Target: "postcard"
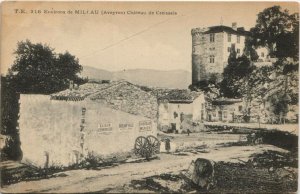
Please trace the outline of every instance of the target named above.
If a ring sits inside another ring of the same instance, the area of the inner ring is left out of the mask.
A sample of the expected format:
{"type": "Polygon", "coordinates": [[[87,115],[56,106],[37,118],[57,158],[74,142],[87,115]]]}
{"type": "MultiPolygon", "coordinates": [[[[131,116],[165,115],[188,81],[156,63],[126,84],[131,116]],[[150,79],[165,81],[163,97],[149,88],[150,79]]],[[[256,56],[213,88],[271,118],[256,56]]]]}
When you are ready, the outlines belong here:
{"type": "Polygon", "coordinates": [[[1,94],[1,159],[0,163],[1,181],[1,193],[224,193],[296,193],[298,189],[299,55],[299,6],[297,2],[109,2],[90,2],[4,1],[1,5],[1,42],[0,46],[1,94]]]}

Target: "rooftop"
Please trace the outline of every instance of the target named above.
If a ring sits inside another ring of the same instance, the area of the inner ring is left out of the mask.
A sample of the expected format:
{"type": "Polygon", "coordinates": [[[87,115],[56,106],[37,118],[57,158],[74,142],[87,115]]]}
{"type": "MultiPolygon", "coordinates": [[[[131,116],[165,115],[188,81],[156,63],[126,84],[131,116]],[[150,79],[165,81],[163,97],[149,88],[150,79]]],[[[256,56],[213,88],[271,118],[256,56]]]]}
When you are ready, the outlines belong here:
{"type": "Polygon", "coordinates": [[[206,28],[198,28],[192,29],[192,34],[196,32],[202,32],[206,34],[211,33],[227,32],[231,34],[235,34],[245,36],[250,36],[250,32],[249,31],[245,31],[243,27],[238,27],[236,30],[231,27],[227,26],[219,25],[217,26],[213,26],[206,28]]]}
{"type": "Polygon", "coordinates": [[[137,86],[126,81],[111,81],[113,82],[98,83],[96,82],[88,83],[81,85],[76,89],[68,89],[51,95],[51,100],[79,101],[83,100],[88,99],[101,104],[104,104],[109,107],[116,110],[121,110],[121,111],[136,115],[140,115],[152,119],[156,118],[157,108],[157,101],[156,97],[149,92],[144,91],[137,86]]]}
{"type": "Polygon", "coordinates": [[[197,92],[183,89],[156,89],[151,92],[158,97],[156,98],[161,101],[166,100],[170,103],[192,103],[195,99],[201,95],[201,92],[197,92]]]}
{"type": "Polygon", "coordinates": [[[213,106],[214,105],[228,105],[241,102],[243,101],[242,99],[226,98],[219,98],[212,101],[213,106]]]}

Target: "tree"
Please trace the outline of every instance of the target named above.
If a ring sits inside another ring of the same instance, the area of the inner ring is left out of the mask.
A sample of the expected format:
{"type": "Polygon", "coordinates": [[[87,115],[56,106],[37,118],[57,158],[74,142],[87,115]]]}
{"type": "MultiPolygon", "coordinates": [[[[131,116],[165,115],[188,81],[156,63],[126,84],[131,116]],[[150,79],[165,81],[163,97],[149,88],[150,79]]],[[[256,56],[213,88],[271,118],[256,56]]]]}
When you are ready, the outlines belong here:
{"type": "Polygon", "coordinates": [[[256,51],[253,47],[253,41],[254,41],[253,37],[249,36],[247,38],[246,36],[245,42],[244,55],[245,55],[249,58],[251,62],[257,61],[257,60],[259,57],[256,51]]]}
{"type": "Polygon", "coordinates": [[[84,82],[77,74],[83,69],[76,57],[67,52],[60,54],[56,54],[52,48],[47,45],[44,45],[40,43],[36,44],[31,43],[29,40],[18,42],[17,48],[14,54],[16,54],[16,58],[12,66],[9,70],[7,76],[1,76],[1,134],[6,136],[8,139],[5,146],[2,151],[3,156],[13,160],[20,160],[22,156],[22,152],[20,148],[21,143],[19,137],[18,120],[19,106],[18,102],[20,93],[48,94],[62,90],[67,88],[71,79],[75,83],[80,84],[84,82]]]}
{"type": "Polygon", "coordinates": [[[15,89],[14,82],[10,79],[6,77],[2,76],[1,77],[1,134],[6,136],[7,137],[5,146],[4,147],[1,154],[1,159],[5,159],[20,160],[22,156],[22,152],[20,148],[21,143],[19,138],[18,121],[19,106],[18,101],[19,97],[15,89]]]}
{"type": "Polygon", "coordinates": [[[289,95],[285,93],[279,93],[276,95],[271,96],[271,101],[273,109],[273,113],[277,116],[280,124],[285,123],[285,118],[288,111],[288,104],[289,104],[291,99],[289,95]]]}
{"type": "Polygon", "coordinates": [[[255,47],[260,46],[268,47],[270,51],[271,56],[279,58],[284,58],[289,57],[297,59],[298,58],[299,48],[298,44],[299,42],[299,18],[297,13],[290,15],[287,9],[282,11],[280,6],[274,6],[264,10],[258,14],[258,16],[255,27],[250,30],[252,34],[253,40],[252,38],[252,43],[255,47]]]}
{"type": "Polygon", "coordinates": [[[13,79],[16,84],[18,92],[23,93],[33,93],[48,94],[62,90],[67,88],[70,80],[72,80],[76,83],[81,83],[84,81],[76,75],[82,70],[82,66],[79,63],[78,59],[74,56],[67,52],[63,54],[56,54],[53,48],[49,47],[48,45],[44,45],[40,43],[34,44],[27,40],[18,43],[17,49],[14,53],[16,56],[14,63],[9,71],[9,76],[13,79]]]}
{"type": "Polygon", "coordinates": [[[251,63],[249,59],[246,55],[242,55],[242,56],[237,58],[236,56],[236,52],[233,50],[230,54],[228,60],[228,64],[224,69],[222,82],[220,84],[220,93],[222,93],[224,97],[233,98],[239,98],[243,97],[245,90],[245,88],[241,88],[241,81],[247,81],[248,77],[255,68],[251,63]]]}

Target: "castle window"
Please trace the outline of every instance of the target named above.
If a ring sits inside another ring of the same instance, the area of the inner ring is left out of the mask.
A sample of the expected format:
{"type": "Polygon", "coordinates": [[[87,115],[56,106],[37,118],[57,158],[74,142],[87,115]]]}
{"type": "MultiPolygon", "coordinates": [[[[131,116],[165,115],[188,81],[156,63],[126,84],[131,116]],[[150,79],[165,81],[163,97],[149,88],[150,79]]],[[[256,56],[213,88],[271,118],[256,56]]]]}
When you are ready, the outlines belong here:
{"type": "Polygon", "coordinates": [[[216,117],[216,112],[214,110],[213,115],[213,117],[216,117]]]}
{"type": "Polygon", "coordinates": [[[243,107],[240,105],[238,108],[240,112],[243,110],[243,107]]]}
{"type": "Polygon", "coordinates": [[[231,47],[228,47],[227,49],[230,54],[231,51],[231,47]]]}
{"type": "Polygon", "coordinates": [[[237,49],[237,53],[240,53],[240,49],[237,49]]]}
{"type": "Polygon", "coordinates": [[[228,42],[231,42],[231,34],[228,34],[228,42]]]}
{"type": "Polygon", "coordinates": [[[222,112],[224,113],[224,118],[227,118],[227,111],[222,112]]]}
{"type": "Polygon", "coordinates": [[[210,63],[214,63],[215,60],[215,56],[214,55],[210,55],[210,63]]]}
{"type": "Polygon", "coordinates": [[[261,55],[261,57],[264,57],[264,52],[262,52],[261,55]]]}
{"type": "Polygon", "coordinates": [[[240,37],[241,36],[237,35],[237,43],[240,43],[240,37]]]}
{"type": "Polygon", "coordinates": [[[215,40],[215,34],[210,34],[210,42],[214,42],[215,40]]]}

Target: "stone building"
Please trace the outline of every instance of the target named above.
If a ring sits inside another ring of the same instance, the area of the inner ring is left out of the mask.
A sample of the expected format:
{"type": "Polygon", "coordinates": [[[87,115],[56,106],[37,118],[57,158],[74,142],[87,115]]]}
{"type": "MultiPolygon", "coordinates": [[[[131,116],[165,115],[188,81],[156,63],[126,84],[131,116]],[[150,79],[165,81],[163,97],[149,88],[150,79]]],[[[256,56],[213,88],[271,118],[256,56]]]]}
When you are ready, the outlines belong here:
{"type": "Polygon", "coordinates": [[[214,100],[207,104],[206,108],[207,114],[206,120],[210,122],[241,122],[244,114],[245,108],[245,104],[243,100],[241,99],[221,98],[219,98],[214,100]]]}
{"type": "Polygon", "coordinates": [[[100,159],[119,157],[129,155],[134,147],[135,139],[139,136],[157,135],[157,98],[150,93],[143,91],[137,86],[125,81],[118,81],[107,83],[87,83],[80,86],[76,89],[71,88],[61,92],[50,95],[30,95],[22,94],[20,97],[20,119],[19,119],[21,147],[23,154],[23,162],[39,167],[62,166],[68,166],[77,163],[90,156],[102,158],[100,159]]]}
{"type": "Polygon", "coordinates": [[[179,133],[188,129],[191,130],[193,123],[198,122],[203,122],[205,118],[205,104],[204,94],[200,92],[194,92],[187,90],[180,90],[175,89],[171,90],[164,90],[156,91],[158,96],[158,128],[163,131],[178,131],[179,133]]]}
{"type": "Polygon", "coordinates": [[[192,83],[197,83],[198,81],[207,79],[214,74],[216,75],[220,75],[225,67],[226,66],[228,57],[232,49],[236,50],[237,55],[242,55],[245,45],[245,38],[249,33],[242,28],[243,27],[237,28],[237,23],[233,23],[232,27],[224,26],[214,26],[206,28],[196,28],[191,30],[192,38],[192,83]]]}
{"type": "MultiPolygon", "coordinates": [[[[222,25],[218,26],[214,26],[206,28],[195,28],[191,30],[192,40],[192,83],[194,84],[202,80],[206,80],[215,75],[217,78],[221,78],[221,74],[228,63],[228,58],[230,54],[233,49],[237,54],[237,56],[241,56],[243,54],[245,46],[245,41],[247,36],[250,36],[250,32],[245,31],[243,27],[237,27],[237,23],[232,23],[232,27],[224,26],[222,25]]],[[[273,59],[270,58],[268,49],[260,47],[259,48],[255,48],[259,57],[257,62],[257,66],[270,65],[273,59]]]]}

